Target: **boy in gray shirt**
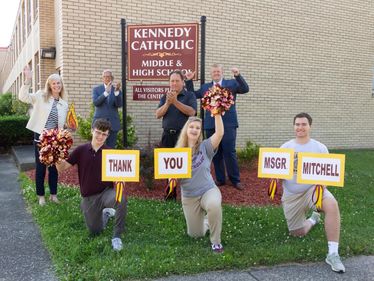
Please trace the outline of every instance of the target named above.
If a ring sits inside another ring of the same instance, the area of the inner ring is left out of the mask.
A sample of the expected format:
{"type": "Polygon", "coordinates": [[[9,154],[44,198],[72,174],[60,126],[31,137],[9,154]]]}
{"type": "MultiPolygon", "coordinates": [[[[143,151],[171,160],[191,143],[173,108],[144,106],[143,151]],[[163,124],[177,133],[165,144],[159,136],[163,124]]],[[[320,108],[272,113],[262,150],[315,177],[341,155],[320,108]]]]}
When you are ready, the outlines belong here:
{"type": "MultiPolygon", "coordinates": [[[[320,220],[320,215],[317,211],[313,203],[313,192],[316,185],[302,184],[296,183],[296,173],[294,173],[294,178],[290,180],[283,180],[283,189],[282,204],[289,231],[291,235],[301,237],[306,235],[320,220]],[[306,219],[306,214],[310,209],[314,210],[310,218],[306,219]]],[[[345,272],[345,268],[341,261],[338,251],[340,234],[340,215],[338,203],[332,194],[324,187],[321,212],[325,213],[325,230],[328,243],[328,254],[325,260],[331,267],[333,271],[342,273],[345,272]]],[[[310,115],[306,113],[299,113],[294,118],[294,129],[296,138],[285,143],[280,147],[294,149],[295,153],[295,160],[294,167],[297,167],[297,156],[298,152],[328,153],[326,146],[319,142],[310,138],[312,119],[310,115]]]]}

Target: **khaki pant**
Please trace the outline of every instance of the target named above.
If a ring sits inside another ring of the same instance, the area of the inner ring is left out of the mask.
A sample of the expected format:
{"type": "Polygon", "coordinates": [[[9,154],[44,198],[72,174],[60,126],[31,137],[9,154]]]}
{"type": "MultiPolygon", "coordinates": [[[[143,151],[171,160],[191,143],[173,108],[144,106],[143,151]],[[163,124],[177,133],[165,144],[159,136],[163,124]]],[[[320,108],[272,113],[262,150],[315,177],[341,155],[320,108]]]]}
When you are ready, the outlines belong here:
{"type": "Polygon", "coordinates": [[[82,198],[81,205],[81,209],[85,218],[86,225],[91,233],[95,235],[103,231],[103,223],[102,212],[104,208],[114,208],[116,211],[114,224],[113,237],[120,237],[124,230],[125,224],[125,219],[127,211],[127,206],[126,197],[123,195],[121,202],[119,203],[115,201],[116,192],[114,188],[106,188],[103,192],[90,196],[82,198]]]}
{"type": "Polygon", "coordinates": [[[204,226],[204,218],[206,214],[207,216],[210,233],[210,239],[211,243],[216,244],[221,243],[222,219],[222,210],[221,203],[222,199],[220,190],[216,187],[209,190],[201,196],[197,197],[181,197],[182,205],[187,225],[187,232],[189,236],[195,237],[199,237],[204,236],[207,230],[204,226]]]}
{"type": "MultiPolygon", "coordinates": [[[[283,195],[282,200],[282,204],[284,213],[287,223],[289,231],[292,231],[303,228],[306,217],[307,212],[311,209],[316,212],[316,208],[313,202],[314,199],[313,196],[314,187],[307,190],[306,192],[297,194],[287,195],[283,195]]],[[[334,196],[324,187],[323,199],[328,198],[334,198],[334,196]]]]}

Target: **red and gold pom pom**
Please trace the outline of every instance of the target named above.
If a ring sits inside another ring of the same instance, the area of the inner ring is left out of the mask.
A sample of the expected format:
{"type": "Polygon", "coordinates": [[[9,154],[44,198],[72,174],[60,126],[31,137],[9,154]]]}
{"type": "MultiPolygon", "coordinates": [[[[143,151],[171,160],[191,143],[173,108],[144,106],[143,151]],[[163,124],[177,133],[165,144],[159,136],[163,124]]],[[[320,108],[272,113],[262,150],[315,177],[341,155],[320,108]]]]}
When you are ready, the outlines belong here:
{"type": "Polygon", "coordinates": [[[53,129],[49,130],[44,130],[39,138],[39,142],[38,146],[40,147],[39,156],[39,160],[44,164],[48,166],[52,165],[57,162],[67,158],[69,154],[68,155],[68,151],[71,147],[73,143],[73,140],[69,131],[61,129],[53,129]]]}
{"type": "Polygon", "coordinates": [[[219,114],[224,115],[226,111],[228,111],[233,104],[235,103],[234,101],[234,97],[229,89],[228,89],[217,85],[212,87],[204,94],[204,96],[201,100],[202,107],[206,110],[210,110],[212,118],[215,115],[219,114]]]}

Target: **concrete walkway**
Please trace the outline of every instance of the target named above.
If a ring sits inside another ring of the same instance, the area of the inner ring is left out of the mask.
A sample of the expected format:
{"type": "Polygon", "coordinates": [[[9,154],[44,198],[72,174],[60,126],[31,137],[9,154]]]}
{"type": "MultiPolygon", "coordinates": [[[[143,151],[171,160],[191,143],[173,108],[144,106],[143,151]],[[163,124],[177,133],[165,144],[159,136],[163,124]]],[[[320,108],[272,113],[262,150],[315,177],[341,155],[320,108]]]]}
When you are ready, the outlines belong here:
{"type": "MultiPolygon", "coordinates": [[[[39,232],[30,215],[26,211],[17,180],[18,174],[16,163],[19,169],[24,170],[33,167],[33,149],[31,145],[26,147],[14,147],[12,152],[17,160],[15,162],[11,155],[0,155],[0,176],[1,180],[0,187],[0,281],[39,280],[56,280],[48,253],[42,244],[39,232]]],[[[154,280],[161,281],[222,281],[266,281],[285,280],[294,281],[298,280],[309,281],[341,281],[374,281],[374,256],[357,256],[342,260],[346,267],[346,273],[340,274],[333,272],[325,262],[302,264],[289,264],[272,267],[250,268],[246,270],[234,271],[217,271],[188,276],[172,276],[154,280]]]]}
{"type": "Polygon", "coordinates": [[[158,281],[374,281],[374,256],[358,256],[342,260],[346,268],[346,273],[342,274],[333,272],[328,265],[323,262],[318,263],[298,264],[293,264],[270,267],[256,268],[240,271],[226,271],[210,272],[189,276],[171,276],[167,278],[155,279],[158,281]]]}
{"type": "Polygon", "coordinates": [[[31,216],[26,210],[25,205],[20,190],[18,179],[19,172],[13,158],[10,154],[0,154],[0,252],[0,281],[16,281],[25,280],[29,281],[34,280],[42,281],[53,280],[57,280],[54,274],[49,255],[42,243],[39,231],[34,222],[31,216]]]}

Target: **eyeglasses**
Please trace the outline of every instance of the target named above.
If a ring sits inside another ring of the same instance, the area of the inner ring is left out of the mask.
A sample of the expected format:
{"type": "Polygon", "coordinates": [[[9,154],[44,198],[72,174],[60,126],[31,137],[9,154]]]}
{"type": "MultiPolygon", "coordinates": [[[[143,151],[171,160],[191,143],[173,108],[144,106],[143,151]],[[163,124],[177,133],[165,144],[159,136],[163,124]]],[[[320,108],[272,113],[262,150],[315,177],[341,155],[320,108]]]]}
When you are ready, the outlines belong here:
{"type": "Polygon", "coordinates": [[[94,129],[95,134],[96,134],[100,136],[102,135],[104,137],[108,137],[109,135],[109,133],[107,133],[100,131],[96,129],[94,129]]]}

